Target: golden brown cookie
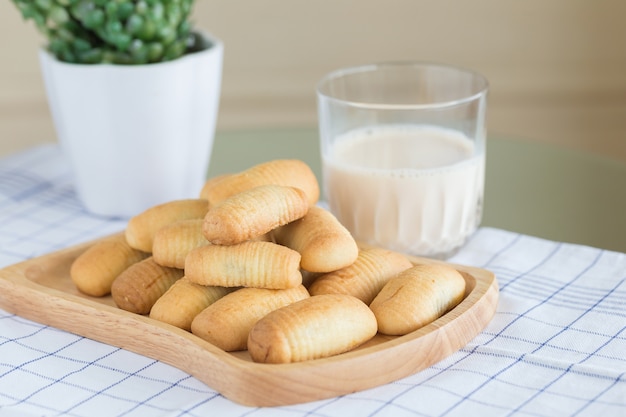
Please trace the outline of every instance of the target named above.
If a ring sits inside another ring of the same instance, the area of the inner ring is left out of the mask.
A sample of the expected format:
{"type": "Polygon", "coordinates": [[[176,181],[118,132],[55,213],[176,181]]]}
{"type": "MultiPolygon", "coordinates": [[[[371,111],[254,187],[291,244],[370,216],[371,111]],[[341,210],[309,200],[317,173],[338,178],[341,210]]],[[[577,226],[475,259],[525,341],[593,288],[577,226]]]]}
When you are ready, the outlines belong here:
{"type": "Polygon", "coordinates": [[[159,229],[164,226],[179,220],[203,218],[206,214],[208,210],[208,204],[207,200],[201,199],[186,199],[182,200],[176,200],[154,206],[132,217],[127,224],[126,233],[126,238],[130,246],[136,249],[151,253],[154,236],[159,229]]]}
{"type": "Polygon", "coordinates": [[[155,234],[153,239],[152,252],[155,262],[161,265],[183,269],[186,256],[192,249],[209,244],[203,234],[202,230],[203,218],[197,218],[177,221],[162,227],[155,234]]]}
{"type": "Polygon", "coordinates": [[[309,210],[306,194],[298,188],[276,185],[262,185],[231,196],[209,210],[204,218],[203,227],[203,232],[206,239],[213,244],[220,245],[231,245],[243,242],[265,234],[278,227],[303,217],[309,210]]]}
{"type": "Polygon", "coordinates": [[[110,294],[112,284],[119,274],[132,265],[148,257],[148,253],[131,248],[128,244],[123,234],[120,234],[97,242],[80,255],[71,265],[70,274],[72,281],[80,291],[88,295],[99,297],[110,294]]]}
{"type": "Polygon", "coordinates": [[[311,272],[331,272],[348,266],[355,262],[358,256],[359,250],[355,240],[347,229],[338,221],[334,215],[327,210],[318,206],[312,206],[304,217],[276,229],[272,232],[277,243],[284,245],[297,251],[302,255],[301,268],[311,272]]]}
{"type": "Polygon", "coordinates": [[[299,300],[310,297],[304,286],[300,285],[291,289],[275,290],[256,288],[245,288],[239,289],[225,296],[202,311],[192,322],[192,333],[226,351],[246,350],[247,345],[248,333],[255,323],[267,314],[276,309],[287,305],[299,300]]]}
{"type": "Polygon", "coordinates": [[[302,275],[299,269],[300,259],[299,253],[283,246],[271,242],[257,241],[250,241],[235,245],[228,246],[210,245],[194,249],[187,256],[185,264],[185,275],[193,282],[203,285],[208,285],[230,287],[250,287],[276,289],[292,288],[302,284],[302,275]]]}
{"type": "Polygon", "coordinates": [[[398,273],[413,266],[407,257],[399,253],[380,248],[369,248],[361,250],[355,262],[350,266],[319,276],[309,287],[310,295],[316,295],[334,293],[348,294],[357,297],[368,305],[383,287],[387,281],[398,273]]]}
{"type": "Polygon", "coordinates": [[[194,318],[203,310],[233,290],[230,288],[211,286],[205,286],[193,283],[184,276],[171,286],[155,303],[151,309],[149,314],[151,318],[167,323],[191,332],[191,324],[194,318]]]}
{"type": "Polygon", "coordinates": [[[151,256],[129,267],[116,278],[112,285],[111,292],[113,299],[118,307],[124,310],[139,314],[148,314],[156,301],[179,279],[184,275],[181,269],[165,267],[157,264],[151,256]]]}
{"type": "Polygon", "coordinates": [[[343,294],[326,294],[307,298],[271,312],[257,322],[249,333],[247,347],[253,361],[265,363],[284,363],[297,362],[331,356],[351,350],[372,338],[377,332],[376,318],[366,304],[354,297],[343,294]]]}
{"type": "Polygon", "coordinates": [[[316,176],[307,164],[300,160],[294,159],[278,159],[258,164],[241,172],[229,175],[214,183],[207,186],[202,195],[206,197],[211,205],[215,205],[227,198],[242,191],[262,185],[276,185],[291,186],[302,189],[306,194],[310,205],[314,205],[318,201],[320,192],[316,176]]]}
{"type": "Polygon", "coordinates": [[[462,301],[465,293],[465,280],[459,272],[450,266],[434,264],[430,265],[418,265],[406,270],[389,280],[369,306],[377,318],[379,332],[390,335],[404,335],[420,328],[432,322],[462,301]]]}

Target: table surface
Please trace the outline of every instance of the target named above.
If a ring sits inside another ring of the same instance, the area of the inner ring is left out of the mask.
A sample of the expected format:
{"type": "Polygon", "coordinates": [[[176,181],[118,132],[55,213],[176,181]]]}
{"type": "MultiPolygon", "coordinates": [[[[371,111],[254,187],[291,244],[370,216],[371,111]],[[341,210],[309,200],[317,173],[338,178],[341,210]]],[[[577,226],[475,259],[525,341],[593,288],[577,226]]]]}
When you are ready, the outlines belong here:
{"type": "MultiPolygon", "coordinates": [[[[541,181],[536,186],[553,192],[566,187],[565,178],[547,180],[541,173],[544,156],[535,153],[538,148],[495,140],[490,143],[489,156],[499,155],[500,167],[488,164],[488,193],[497,194],[488,198],[484,224],[461,250],[447,261],[488,269],[496,274],[500,291],[498,309],[489,325],[470,343],[447,358],[421,372],[383,386],[331,399],[276,408],[244,407],[225,398],[186,373],[151,358],[30,321],[0,309],[0,416],[235,416],[500,416],[626,416],[626,253],[538,237],[502,226],[547,203],[514,199],[519,194],[529,198],[535,187],[521,188],[507,194],[498,184],[508,183],[505,173],[515,180],[518,172],[541,181]],[[495,214],[497,197],[513,212],[495,214]],[[489,178],[499,168],[503,178],[489,178]],[[537,165],[525,165],[535,159],[537,165]]],[[[0,160],[0,268],[122,230],[126,223],[124,219],[106,219],[86,213],[74,192],[71,173],[58,146],[40,146],[0,160]]],[[[302,157],[319,172],[314,136],[301,130],[258,133],[233,133],[217,138],[210,175],[240,170],[265,157],[302,157]],[[273,142],[271,155],[253,151],[273,142]]],[[[619,167],[602,179],[623,180],[623,170],[619,167]]],[[[565,155],[564,171],[577,162],[578,155],[565,155]]],[[[611,201],[598,184],[603,202],[611,201]]],[[[578,177],[575,184],[585,183],[578,177]]]]}

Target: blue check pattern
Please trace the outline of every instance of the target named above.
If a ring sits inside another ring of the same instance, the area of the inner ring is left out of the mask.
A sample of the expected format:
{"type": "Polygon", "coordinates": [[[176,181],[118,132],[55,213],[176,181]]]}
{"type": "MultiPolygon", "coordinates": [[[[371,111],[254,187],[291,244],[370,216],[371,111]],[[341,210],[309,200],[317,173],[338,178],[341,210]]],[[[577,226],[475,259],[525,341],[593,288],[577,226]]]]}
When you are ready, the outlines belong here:
{"type": "MultiPolygon", "coordinates": [[[[489,269],[497,275],[500,288],[500,302],[493,321],[470,344],[439,363],[419,373],[387,385],[328,400],[275,408],[246,407],[233,403],[186,373],[156,360],[33,322],[0,309],[0,417],[53,416],[95,417],[100,416],[293,416],[339,417],[360,416],[549,416],[626,416],[626,254],[542,239],[503,230],[482,227],[461,251],[448,261],[489,269]]],[[[44,145],[0,160],[0,268],[124,229],[126,220],[95,217],[84,210],[74,193],[70,171],[58,146],[44,145]]]]}

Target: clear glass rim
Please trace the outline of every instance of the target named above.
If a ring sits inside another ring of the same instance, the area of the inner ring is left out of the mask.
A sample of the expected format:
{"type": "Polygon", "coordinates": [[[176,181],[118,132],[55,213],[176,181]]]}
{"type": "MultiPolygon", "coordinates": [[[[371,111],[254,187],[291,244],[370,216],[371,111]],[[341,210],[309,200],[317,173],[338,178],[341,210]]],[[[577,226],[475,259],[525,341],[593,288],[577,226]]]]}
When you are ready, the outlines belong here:
{"type": "Polygon", "coordinates": [[[467,103],[474,101],[487,94],[489,87],[488,80],[480,73],[463,67],[447,64],[425,61],[389,61],[384,62],[341,68],[333,71],[325,75],[317,84],[316,89],[318,97],[322,97],[327,100],[339,102],[355,107],[390,109],[430,109],[451,107],[467,103]],[[452,71],[469,76],[478,82],[479,87],[471,94],[467,95],[451,100],[434,101],[426,103],[406,103],[398,104],[369,101],[354,101],[336,97],[328,92],[328,86],[330,82],[347,76],[375,71],[383,68],[403,68],[426,69],[438,69],[452,71]]]}

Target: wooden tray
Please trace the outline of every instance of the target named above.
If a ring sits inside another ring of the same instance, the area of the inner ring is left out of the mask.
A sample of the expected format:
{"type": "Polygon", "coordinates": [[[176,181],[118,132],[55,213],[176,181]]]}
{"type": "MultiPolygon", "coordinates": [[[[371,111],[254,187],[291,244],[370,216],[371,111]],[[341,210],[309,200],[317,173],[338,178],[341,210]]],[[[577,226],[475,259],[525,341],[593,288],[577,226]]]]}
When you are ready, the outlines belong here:
{"type": "MultiPolygon", "coordinates": [[[[0,307],[22,317],[150,357],[176,367],[190,374],[231,400],[248,406],[274,406],[301,403],[333,397],[378,386],[416,373],[445,358],[464,346],[484,328],[494,315],[499,295],[497,282],[493,273],[482,269],[458,265],[452,265],[464,275],[467,285],[466,297],[459,305],[434,322],[405,336],[393,337],[378,335],[364,345],[350,352],[327,358],[291,364],[260,364],[252,362],[247,352],[227,353],[188,332],[155,320],[118,309],[110,296],[101,298],[89,297],[78,292],[69,276],[70,266],[74,259],[94,242],[90,242],[22,262],[0,270],[0,307]]],[[[413,257],[413,263],[435,263],[439,261],[413,257]]]]}

